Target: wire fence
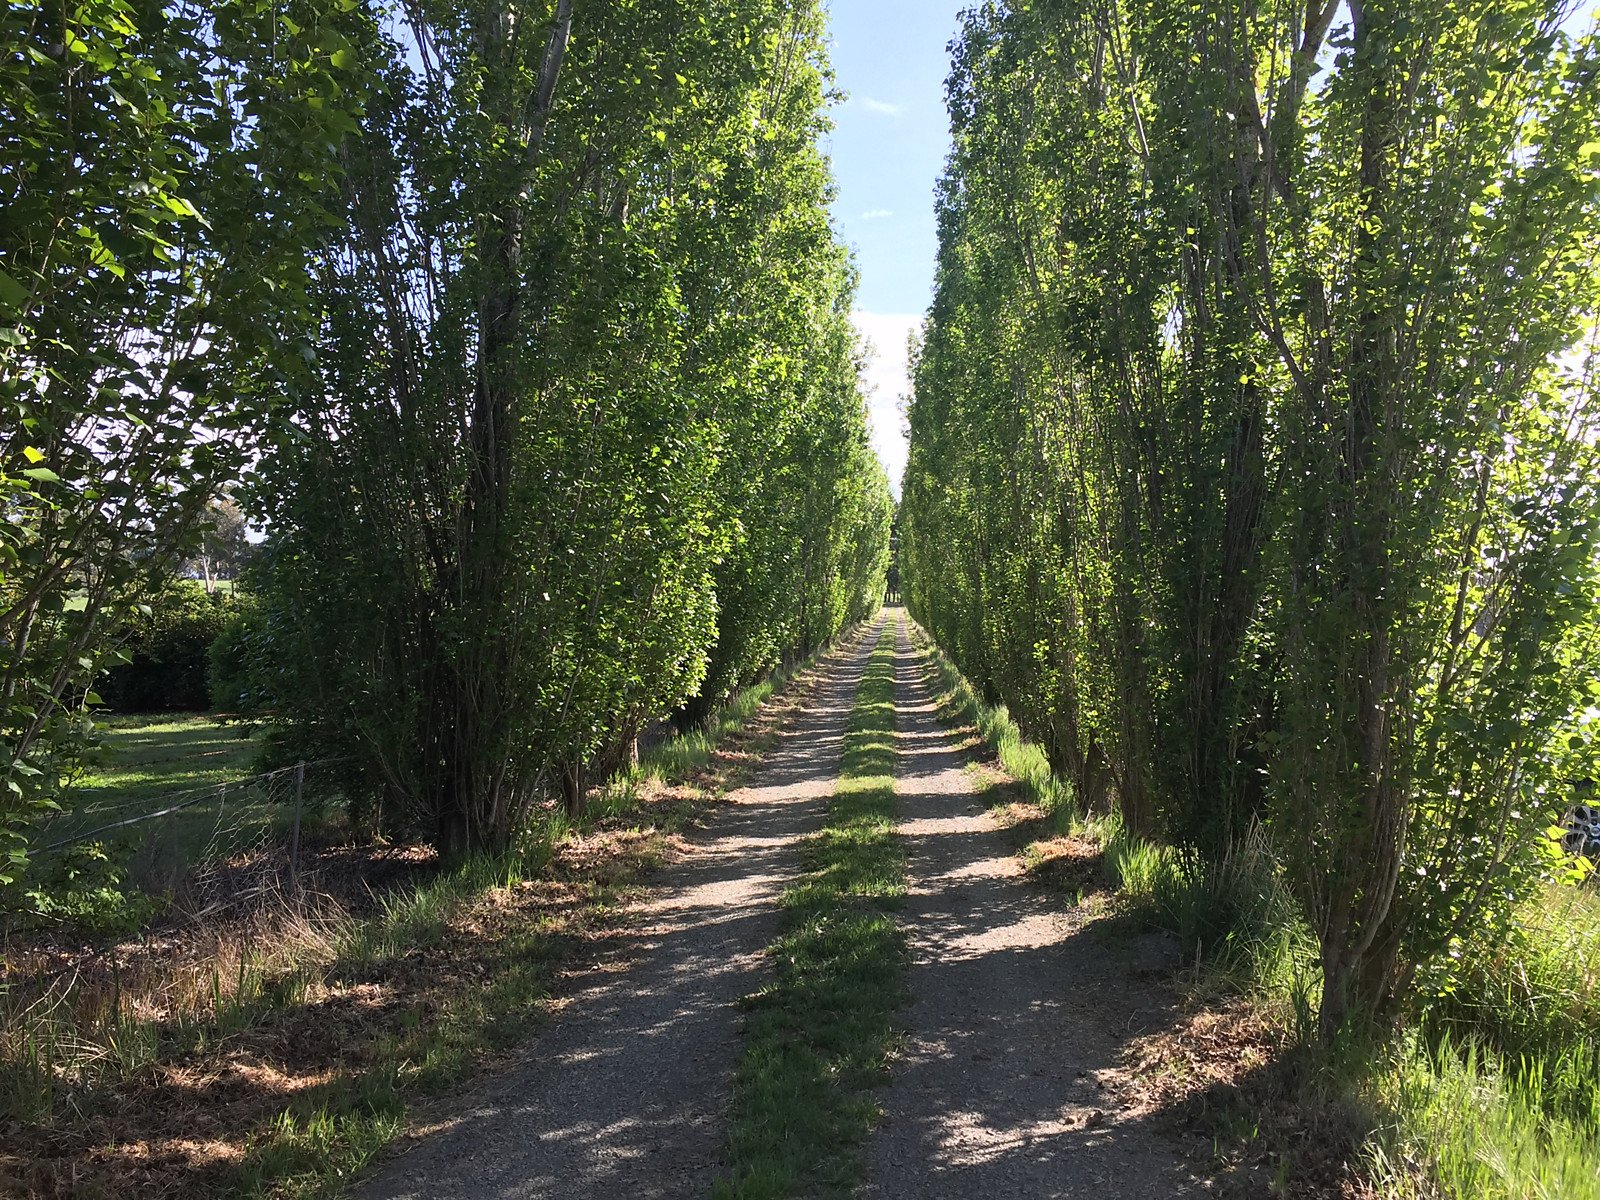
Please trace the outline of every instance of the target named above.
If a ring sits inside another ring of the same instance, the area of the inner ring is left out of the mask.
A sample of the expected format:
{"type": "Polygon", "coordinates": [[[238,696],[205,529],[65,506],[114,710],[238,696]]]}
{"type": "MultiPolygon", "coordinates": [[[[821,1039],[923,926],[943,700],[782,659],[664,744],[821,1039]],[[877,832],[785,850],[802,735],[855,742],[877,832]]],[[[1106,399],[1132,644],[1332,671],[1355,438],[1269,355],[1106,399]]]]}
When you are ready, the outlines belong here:
{"type": "Polygon", "coordinates": [[[220,784],[72,808],[59,814],[40,829],[32,856],[38,871],[65,881],[93,877],[95,864],[111,864],[126,887],[168,899],[176,909],[201,917],[251,905],[266,897],[298,893],[306,883],[303,860],[308,822],[319,818],[337,789],[333,769],[341,760],[306,762],[220,784]]]}

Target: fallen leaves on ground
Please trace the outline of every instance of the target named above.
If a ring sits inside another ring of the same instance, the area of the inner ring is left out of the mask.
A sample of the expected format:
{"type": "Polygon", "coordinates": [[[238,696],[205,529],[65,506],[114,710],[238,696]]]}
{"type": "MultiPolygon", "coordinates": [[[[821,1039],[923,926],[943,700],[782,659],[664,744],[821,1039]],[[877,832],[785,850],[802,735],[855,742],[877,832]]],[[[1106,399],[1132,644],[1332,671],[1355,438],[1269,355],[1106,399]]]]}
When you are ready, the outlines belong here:
{"type": "Polygon", "coordinates": [[[1377,1194],[1360,1169],[1359,1149],[1371,1122],[1311,1067],[1307,1055],[1288,1049],[1280,1023],[1252,996],[1234,996],[1192,1005],[1173,1026],[1137,1038],[1128,1046],[1128,1102],[1132,1111],[1166,1122],[1170,1127],[1210,1139],[1214,1150],[1213,1183],[1217,1195],[1229,1197],[1282,1196],[1313,1200],[1376,1200],[1377,1194]]]}

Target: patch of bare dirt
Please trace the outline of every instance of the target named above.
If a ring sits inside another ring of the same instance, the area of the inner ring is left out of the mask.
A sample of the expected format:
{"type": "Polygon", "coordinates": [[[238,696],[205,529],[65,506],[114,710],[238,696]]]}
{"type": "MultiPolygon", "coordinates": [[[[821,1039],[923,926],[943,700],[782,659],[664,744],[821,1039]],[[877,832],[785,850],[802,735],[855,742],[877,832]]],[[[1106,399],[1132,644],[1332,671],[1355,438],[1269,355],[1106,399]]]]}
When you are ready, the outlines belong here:
{"type": "Polygon", "coordinates": [[[1103,849],[1098,843],[1080,836],[1068,834],[1051,837],[1031,842],[1023,849],[1023,860],[1029,880],[1060,892],[1082,896],[1089,893],[1108,890],[1103,849]]]}
{"type": "Polygon", "coordinates": [[[1375,1200],[1378,1194],[1362,1172],[1359,1151],[1373,1121],[1310,1065],[1310,1057],[1287,1048],[1285,1034],[1270,1014],[1248,996],[1192,998],[1177,1024],[1134,1040],[1127,1049],[1128,1095],[1134,1111],[1148,1114],[1168,1128],[1210,1139],[1215,1150],[1211,1178],[1215,1193],[1225,1197],[1270,1195],[1319,1200],[1375,1200]]]}

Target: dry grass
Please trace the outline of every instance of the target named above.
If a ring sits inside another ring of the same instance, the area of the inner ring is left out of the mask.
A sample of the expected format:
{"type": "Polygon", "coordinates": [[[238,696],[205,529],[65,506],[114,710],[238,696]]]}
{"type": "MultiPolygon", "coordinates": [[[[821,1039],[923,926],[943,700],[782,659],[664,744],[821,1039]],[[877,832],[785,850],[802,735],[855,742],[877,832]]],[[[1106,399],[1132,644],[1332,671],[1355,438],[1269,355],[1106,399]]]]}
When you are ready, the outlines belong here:
{"type": "Polygon", "coordinates": [[[1213,1144],[1208,1183],[1214,1194],[1227,1197],[1291,1196],[1308,1200],[1376,1200],[1362,1148],[1373,1130],[1375,1117],[1351,1099],[1349,1089],[1287,1045],[1281,1019],[1258,1000],[1238,995],[1219,997],[1195,993],[1176,1024],[1132,1041],[1126,1055],[1131,1109],[1175,1130],[1208,1137],[1213,1144]]]}
{"type": "MultiPolygon", "coordinates": [[[[531,974],[548,984],[566,943],[594,930],[639,872],[659,862],[666,852],[665,838],[622,836],[577,838],[541,878],[487,889],[447,905],[439,928],[399,953],[353,954],[349,917],[277,921],[262,940],[219,943],[210,962],[171,963],[164,975],[153,968],[118,1000],[97,988],[58,997],[45,1019],[55,1023],[52,1060],[39,1064],[53,1075],[51,1111],[35,1120],[8,1122],[0,1132],[0,1194],[49,1196],[141,1195],[208,1196],[231,1191],[248,1153],[274,1118],[294,1104],[377,1067],[419,1077],[431,1067],[423,1042],[451,1023],[449,1016],[508,968],[508,953],[542,952],[546,960],[531,974]],[[538,946],[526,944],[529,930],[539,931],[538,946]]],[[[504,1014],[488,1013],[470,1026],[483,1033],[504,1014]]],[[[500,1042],[492,1037],[482,1049],[491,1052],[500,1042]]]]}

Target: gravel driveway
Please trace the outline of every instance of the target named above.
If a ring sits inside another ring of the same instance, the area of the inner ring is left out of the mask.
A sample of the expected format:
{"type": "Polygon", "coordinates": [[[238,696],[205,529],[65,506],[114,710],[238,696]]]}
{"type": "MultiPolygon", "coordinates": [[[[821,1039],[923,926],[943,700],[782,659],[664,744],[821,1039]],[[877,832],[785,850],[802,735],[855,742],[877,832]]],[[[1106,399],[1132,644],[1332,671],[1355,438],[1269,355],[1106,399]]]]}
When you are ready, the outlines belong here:
{"type": "Polygon", "coordinates": [[[820,826],[839,773],[845,729],[867,658],[877,642],[880,624],[822,665],[823,677],[748,786],[735,792],[690,855],[668,872],[590,975],[595,980],[571,997],[560,1018],[531,1045],[526,1058],[465,1102],[463,1111],[446,1126],[427,1133],[356,1192],[367,1200],[498,1200],[504,1198],[639,1200],[705,1197],[722,1162],[730,1084],[738,1053],[739,1000],[763,982],[763,951],[781,929],[777,898],[799,870],[798,840],[820,826]]]}
{"type": "MultiPolygon", "coordinates": [[[[1139,1200],[1200,1194],[1170,1140],[1118,1107],[1123,1036],[1163,1018],[1127,961],[1051,894],[1025,884],[1013,845],[980,803],[966,754],[939,721],[924,665],[910,643],[903,613],[897,620],[898,795],[912,883],[902,917],[912,954],[905,1041],[882,1097],[886,1113],[869,1146],[869,1178],[861,1193],[872,1200],[1047,1199],[1139,1200]]],[[[839,773],[845,728],[881,623],[823,665],[820,682],[748,786],[735,793],[691,853],[663,877],[522,1060],[470,1097],[454,1120],[421,1136],[356,1192],[366,1200],[590,1200],[704,1200],[722,1165],[730,1085],[740,1047],[738,1001],[763,983],[763,951],[782,929],[777,899],[799,870],[798,841],[820,826],[839,773]]]]}
{"type": "Polygon", "coordinates": [[[897,692],[900,752],[897,787],[911,880],[903,917],[912,958],[907,984],[914,1001],[901,1016],[909,1034],[883,1099],[886,1115],[869,1148],[869,1182],[864,1194],[876,1200],[968,1200],[1083,1197],[1098,1200],[1143,1200],[1200,1194],[1170,1142],[1140,1121],[1120,1119],[1114,1098],[1121,1080],[1119,1032],[1139,1023],[1149,993],[1129,983],[1129,967],[1053,895],[1024,883],[1014,846],[981,804],[967,757],[936,715],[933,691],[901,621],[898,649],[897,692]]]}

